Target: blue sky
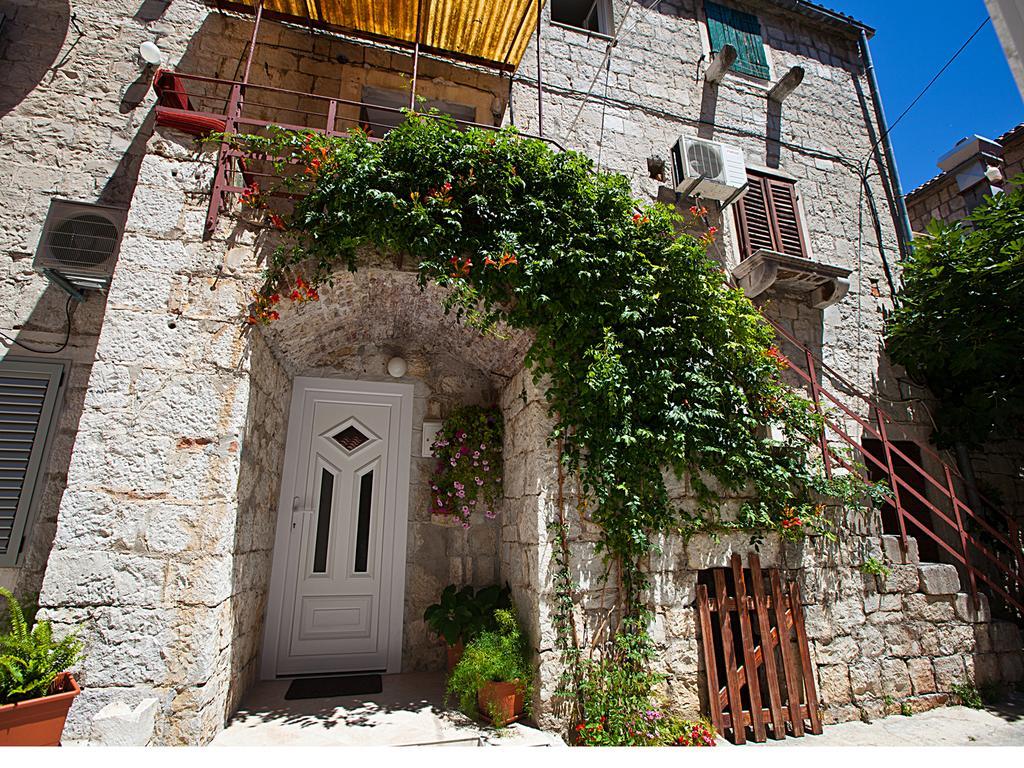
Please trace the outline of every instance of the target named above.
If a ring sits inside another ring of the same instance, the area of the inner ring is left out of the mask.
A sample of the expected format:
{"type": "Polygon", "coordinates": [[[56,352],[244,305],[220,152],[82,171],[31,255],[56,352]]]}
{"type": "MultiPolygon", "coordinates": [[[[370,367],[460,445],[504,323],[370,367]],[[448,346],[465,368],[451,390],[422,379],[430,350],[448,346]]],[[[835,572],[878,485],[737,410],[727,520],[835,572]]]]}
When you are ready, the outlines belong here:
{"type": "MultiPolygon", "coordinates": [[[[971,133],[995,138],[1024,120],[1024,106],[993,28],[990,22],[891,133],[904,191],[909,191],[938,173],[935,161],[961,138],[971,133]]],[[[822,0],[822,4],[860,19],[877,30],[870,44],[888,120],[891,124],[988,15],[983,0],[822,0]]]]}

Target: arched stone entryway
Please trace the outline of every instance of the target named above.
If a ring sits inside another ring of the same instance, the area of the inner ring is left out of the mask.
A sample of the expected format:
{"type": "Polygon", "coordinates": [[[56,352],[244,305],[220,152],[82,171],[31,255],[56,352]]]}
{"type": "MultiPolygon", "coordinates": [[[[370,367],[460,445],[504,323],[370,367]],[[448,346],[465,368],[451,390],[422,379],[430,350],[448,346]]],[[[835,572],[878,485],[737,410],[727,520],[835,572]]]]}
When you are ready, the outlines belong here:
{"type": "MultiPolygon", "coordinates": [[[[509,582],[526,629],[540,642],[537,594],[539,563],[536,549],[542,537],[538,499],[552,484],[538,482],[542,471],[537,454],[547,450],[544,411],[538,392],[523,371],[523,358],[530,342],[527,334],[507,330],[486,336],[443,310],[444,291],[432,285],[421,288],[414,272],[370,266],[354,273],[340,272],[320,290],[320,301],[297,304],[282,301],[280,320],[250,330],[250,395],[240,464],[233,609],[235,634],[232,646],[232,707],[260,675],[259,649],[266,636],[264,621],[269,594],[291,387],[296,377],[312,377],[360,382],[402,382],[413,385],[412,445],[403,617],[402,672],[444,669],[443,647],[423,623],[423,612],[449,583],[478,586],[509,582]],[[462,404],[500,405],[506,420],[506,505],[498,520],[475,519],[469,529],[430,513],[429,479],[435,462],[422,449],[423,422],[440,421],[462,404]],[[396,355],[408,361],[407,373],[398,380],[388,375],[387,362],[396,355]]],[[[545,463],[549,478],[553,476],[553,463],[545,463]]]]}

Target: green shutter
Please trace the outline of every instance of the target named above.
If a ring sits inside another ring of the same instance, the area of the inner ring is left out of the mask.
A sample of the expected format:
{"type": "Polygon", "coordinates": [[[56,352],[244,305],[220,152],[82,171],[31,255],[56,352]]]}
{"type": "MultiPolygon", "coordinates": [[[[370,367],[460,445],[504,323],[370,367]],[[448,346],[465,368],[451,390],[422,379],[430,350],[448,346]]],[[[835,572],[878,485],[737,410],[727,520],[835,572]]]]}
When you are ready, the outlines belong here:
{"type": "Polygon", "coordinates": [[[731,69],[738,72],[769,80],[770,75],[762,39],[759,22],[756,16],[719,5],[712,2],[705,2],[705,9],[712,50],[716,54],[726,44],[732,44],[739,54],[731,69]]]}

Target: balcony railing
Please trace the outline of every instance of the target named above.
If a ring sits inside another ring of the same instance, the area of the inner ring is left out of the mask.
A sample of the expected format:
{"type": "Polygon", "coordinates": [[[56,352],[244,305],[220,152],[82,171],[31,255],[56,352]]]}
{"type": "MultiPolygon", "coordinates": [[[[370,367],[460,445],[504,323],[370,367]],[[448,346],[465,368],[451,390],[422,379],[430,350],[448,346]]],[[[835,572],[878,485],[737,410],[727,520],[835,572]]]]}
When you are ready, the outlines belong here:
{"type": "MultiPolygon", "coordinates": [[[[179,129],[200,137],[213,133],[236,134],[258,134],[272,127],[320,133],[330,136],[341,136],[356,128],[366,130],[372,140],[377,140],[403,118],[403,109],[255,84],[163,70],[156,74],[154,85],[158,98],[156,113],[158,124],[179,129]],[[371,120],[369,115],[382,115],[395,118],[384,122],[371,120]]],[[[256,158],[227,142],[222,142],[219,149],[205,226],[205,237],[211,236],[221,215],[229,203],[228,195],[241,193],[254,182],[276,178],[272,163],[265,158],[256,158]]],[[[496,131],[500,126],[458,119],[457,126],[496,131]]],[[[526,137],[540,139],[561,151],[562,146],[551,140],[524,133],[526,137]]],[[[428,115],[432,119],[450,119],[445,116],[428,115]]]]}

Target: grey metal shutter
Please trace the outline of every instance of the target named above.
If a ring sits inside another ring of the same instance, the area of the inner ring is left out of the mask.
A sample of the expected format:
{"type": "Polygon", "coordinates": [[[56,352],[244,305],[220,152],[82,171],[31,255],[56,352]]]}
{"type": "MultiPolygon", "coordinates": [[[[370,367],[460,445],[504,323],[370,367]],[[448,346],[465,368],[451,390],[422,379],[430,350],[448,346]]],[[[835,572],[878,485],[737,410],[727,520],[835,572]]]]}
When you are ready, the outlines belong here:
{"type": "Polygon", "coordinates": [[[16,564],[26,529],[52,423],[64,366],[58,363],[46,363],[3,359],[0,363],[0,566],[12,566],[16,564]]]}

